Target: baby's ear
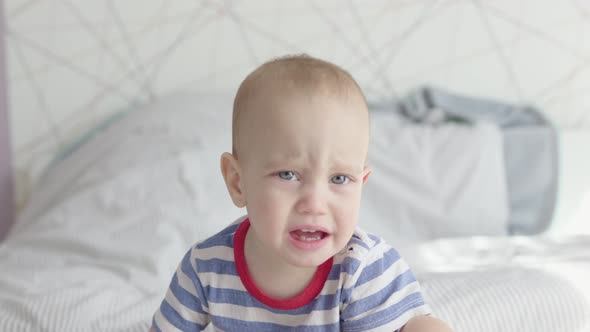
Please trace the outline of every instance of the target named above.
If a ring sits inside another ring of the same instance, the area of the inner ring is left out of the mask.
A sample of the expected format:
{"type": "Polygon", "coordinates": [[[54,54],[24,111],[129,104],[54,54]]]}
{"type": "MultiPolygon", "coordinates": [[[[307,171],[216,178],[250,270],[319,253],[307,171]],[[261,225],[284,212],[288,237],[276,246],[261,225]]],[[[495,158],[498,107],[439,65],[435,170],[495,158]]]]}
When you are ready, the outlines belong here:
{"type": "Polygon", "coordinates": [[[362,182],[363,186],[367,181],[372,171],[370,167],[368,166],[364,166],[363,173],[362,182]]]}
{"type": "Polygon", "coordinates": [[[241,178],[241,171],[237,159],[231,154],[226,152],[222,154],[220,162],[221,171],[229,193],[232,200],[235,205],[239,208],[246,206],[246,201],[245,196],[242,190],[240,182],[241,178]]]}

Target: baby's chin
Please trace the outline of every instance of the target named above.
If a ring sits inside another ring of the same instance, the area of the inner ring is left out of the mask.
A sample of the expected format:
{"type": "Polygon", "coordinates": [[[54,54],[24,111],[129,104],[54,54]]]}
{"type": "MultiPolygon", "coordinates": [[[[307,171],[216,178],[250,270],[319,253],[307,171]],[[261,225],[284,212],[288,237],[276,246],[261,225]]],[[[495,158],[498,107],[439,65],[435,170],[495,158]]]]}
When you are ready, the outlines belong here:
{"type": "Polygon", "coordinates": [[[317,268],[335,255],[338,251],[333,253],[330,251],[319,253],[318,252],[312,253],[307,253],[299,255],[295,255],[286,259],[292,265],[299,268],[317,268]]]}

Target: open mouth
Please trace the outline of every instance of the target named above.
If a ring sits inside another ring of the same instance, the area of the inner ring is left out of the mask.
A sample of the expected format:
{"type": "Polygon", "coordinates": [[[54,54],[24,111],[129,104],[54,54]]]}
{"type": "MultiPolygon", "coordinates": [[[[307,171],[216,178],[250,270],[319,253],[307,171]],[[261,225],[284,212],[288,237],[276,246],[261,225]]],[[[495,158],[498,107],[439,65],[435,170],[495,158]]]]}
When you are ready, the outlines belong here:
{"type": "Polygon", "coordinates": [[[303,229],[298,229],[290,232],[291,236],[295,239],[300,241],[309,242],[318,241],[324,239],[328,234],[325,232],[317,230],[314,230],[302,228],[303,229]]]}

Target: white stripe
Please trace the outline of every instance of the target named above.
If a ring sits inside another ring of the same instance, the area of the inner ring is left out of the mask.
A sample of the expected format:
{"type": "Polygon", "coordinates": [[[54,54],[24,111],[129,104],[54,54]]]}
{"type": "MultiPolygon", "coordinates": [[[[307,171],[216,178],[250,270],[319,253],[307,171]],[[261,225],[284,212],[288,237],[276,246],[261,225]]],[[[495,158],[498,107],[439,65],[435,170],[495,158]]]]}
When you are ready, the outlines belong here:
{"type": "Polygon", "coordinates": [[[320,291],[320,295],[331,295],[336,294],[341,287],[341,278],[337,280],[326,280],[325,284],[321,292],[320,291]]]}
{"type": "Polygon", "coordinates": [[[201,260],[220,259],[234,262],[234,253],[233,249],[225,246],[214,246],[210,247],[201,249],[193,249],[193,253],[191,256],[196,259],[197,258],[201,260]]]}
{"type": "Polygon", "coordinates": [[[211,311],[216,313],[217,316],[223,316],[249,322],[260,322],[277,323],[288,326],[311,325],[320,325],[333,324],[339,322],[339,307],[337,306],[331,310],[317,311],[313,311],[309,314],[294,315],[274,313],[262,308],[250,307],[246,310],[243,306],[225,303],[210,303],[211,311]]]}
{"type": "Polygon", "coordinates": [[[371,255],[366,255],[369,257],[363,257],[363,261],[367,261],[366,265],[369,265],[374,262],[383,259],[384,255],[393,249],[390,245],[382,241],[370,250],[371,255]]]}
{"type": "MultiPolygon", "coordinates": [[[[386,269],[382,274],[378,276],[374,279],[359,286],[354,288],[352,294],[353,299],[357,298],[361,298],[370,296],[380,291],[385,287],[391,283],[395,278],[409,270],[409,267],[403,259],[399,259],[386,269]]],[[[357,280],[360,275],[358,272],[357,280]]]]}
{"type": "Polygon", "coordinates": [[[180,266],[176,272],[177,277],[179,286],[186,290],[188,292],[197,297],[198,297],[198,293],[197,293],[193,280],[188,276],[181,270],[180,266]]]}
{"type": "Polygon", "coordinates": [[[246,291],[246,290],[239,276],[223,274],[217,274],[213,272],[208,272],[204,273],[200,273],[199,275],[203,288],[208,286],[216,288],[228,288],[237,290],[242,291],[246,291]]]}

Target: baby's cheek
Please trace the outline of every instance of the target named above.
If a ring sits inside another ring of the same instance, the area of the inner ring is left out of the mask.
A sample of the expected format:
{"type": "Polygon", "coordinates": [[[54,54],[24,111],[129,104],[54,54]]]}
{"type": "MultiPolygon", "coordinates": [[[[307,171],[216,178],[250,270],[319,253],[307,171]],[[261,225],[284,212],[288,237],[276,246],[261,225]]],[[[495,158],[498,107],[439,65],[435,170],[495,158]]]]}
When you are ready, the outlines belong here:
{"type": "Polygon", "coordinates": [[[358,222],[358,218],[360,202],[355,199],[349,199],[347,200],[343,200],[338,204],[338,208],[334,211],[334,217],[337,221],[339,228],[345,230],[351,234],[356,226],[358,222]]]}
{"type": "Polygon", "coordinates": [[[265,218],[272,218],[270,219],[282,218],[285,213],[286,208],[287,204],[287,198],[279,192],[265,191],[254,197],[251,202],[252,211],[260,216],[265,216],[265,218]]]}
{"type": "Polygon", "coordinates": [[[344,210],[348,213],[353,212],[359,209],[360,205],[361,196],[360,191],[353,187],[346,188],[348,189],[343,189],[339,192],[334,195],[335,202],[340,209],[344,210]]]}

